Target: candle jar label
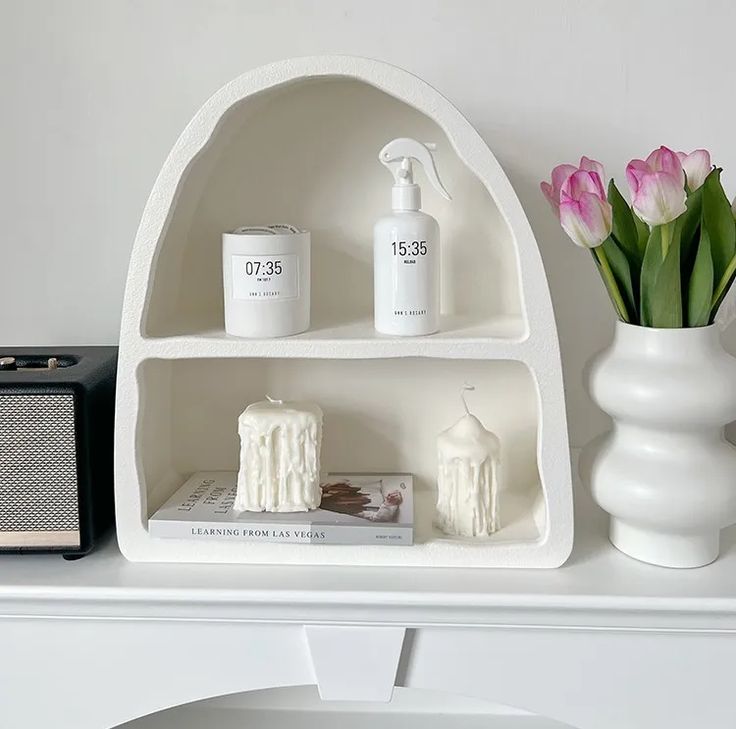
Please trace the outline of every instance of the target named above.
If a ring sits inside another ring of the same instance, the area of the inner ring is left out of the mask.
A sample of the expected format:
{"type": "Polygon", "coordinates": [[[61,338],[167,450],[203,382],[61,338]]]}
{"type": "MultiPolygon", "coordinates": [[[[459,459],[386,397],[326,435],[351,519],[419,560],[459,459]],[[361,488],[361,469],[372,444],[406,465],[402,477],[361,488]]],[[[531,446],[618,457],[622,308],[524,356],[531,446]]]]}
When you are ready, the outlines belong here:
{"type": "Polygon", "coordinates": [[[281,254],[279,255],[233,255],[231,259],[233,290],[233,298],[243,300],[276,300],[293,299],[299,296],[298,256],[294,254],[281,254]]]}

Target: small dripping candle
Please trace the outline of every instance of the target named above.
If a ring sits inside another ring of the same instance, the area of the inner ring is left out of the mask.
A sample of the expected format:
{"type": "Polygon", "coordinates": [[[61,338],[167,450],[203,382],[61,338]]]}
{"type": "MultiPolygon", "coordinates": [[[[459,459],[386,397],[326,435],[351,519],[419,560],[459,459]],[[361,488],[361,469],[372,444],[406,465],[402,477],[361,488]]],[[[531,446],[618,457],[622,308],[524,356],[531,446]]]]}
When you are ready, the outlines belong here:
{"type": "Polygon", "coordinates": [[[489,536],[499,528],[498,499],[500,460],[500,442],[497,436],[484,428],[479,419],[469,411],[465,397],[465,391],[475,389],[465,385],[462,396],[465,413],[454,425],[440,434],[437,439],[438,455],[438,493],[436,523],[441,530],[450,535],[473,537],[489,536]]]}
{"type": "Polygon", "coordinates": [[[239,511],[295,512],[316,509],[321,502],[320,474],[320,455],[323,413],[317,404],[302,402],[286,402],[269,398],[265,401],[252,404],[239,416],[238,429],[241,442],[240,461],[234,510],[239,511]]]}

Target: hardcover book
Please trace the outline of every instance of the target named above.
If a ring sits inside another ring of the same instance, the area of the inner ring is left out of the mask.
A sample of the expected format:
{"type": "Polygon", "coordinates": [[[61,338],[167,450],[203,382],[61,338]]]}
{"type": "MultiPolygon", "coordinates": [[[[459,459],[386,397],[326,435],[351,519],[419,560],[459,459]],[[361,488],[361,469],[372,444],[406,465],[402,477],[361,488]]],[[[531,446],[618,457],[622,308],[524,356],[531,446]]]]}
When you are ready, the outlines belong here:
{"type": "Polygon", "coordinates": [[[322,499],[319,509],[307,512],[279,513],[233,511],[238,473],[226,471],[195,472],[149,520],[149,533],[154,537],[184,539],[212,539],[241,541],[351,545],[374,544],[407,546],[413,544],[413,477],[409,474],[331,474],[322,482],[322,499]]]}

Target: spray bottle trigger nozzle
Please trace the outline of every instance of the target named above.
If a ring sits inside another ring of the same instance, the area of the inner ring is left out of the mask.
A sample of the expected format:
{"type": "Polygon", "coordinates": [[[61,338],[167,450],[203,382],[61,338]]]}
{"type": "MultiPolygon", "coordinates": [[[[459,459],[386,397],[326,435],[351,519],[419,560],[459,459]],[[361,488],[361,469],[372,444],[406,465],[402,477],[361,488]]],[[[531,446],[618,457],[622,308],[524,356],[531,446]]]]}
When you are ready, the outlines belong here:
{"type": "Polygon", "coordinates": [[[414,184],[411,161],[415,160],[422,165],[430,182],[441,195],[447,199],[451,199],[449,194],[440,180],[432,153],[437,148],[435,143],[422,143],[410,138],[399,138],[393,140],[384,146],[379,155],[379,160],[391,171],[394,176],[396,184],[414,184]]]}

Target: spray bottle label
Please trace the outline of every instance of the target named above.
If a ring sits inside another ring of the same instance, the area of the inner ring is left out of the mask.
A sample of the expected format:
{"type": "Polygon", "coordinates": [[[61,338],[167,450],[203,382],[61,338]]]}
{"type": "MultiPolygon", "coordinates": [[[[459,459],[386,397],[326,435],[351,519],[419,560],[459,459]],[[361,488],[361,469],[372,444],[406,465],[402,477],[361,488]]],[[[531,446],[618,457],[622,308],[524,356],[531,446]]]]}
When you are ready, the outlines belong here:
{"type": "Polygon", "coordinates": [[[434,294],[432,277],[433,255],[428,248],[426,240],[397,240],[392,242],[392,312],[395,317],[411,317],[426,316],[434,294]]]}

